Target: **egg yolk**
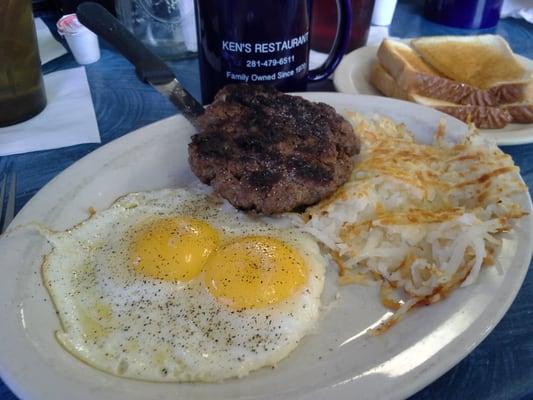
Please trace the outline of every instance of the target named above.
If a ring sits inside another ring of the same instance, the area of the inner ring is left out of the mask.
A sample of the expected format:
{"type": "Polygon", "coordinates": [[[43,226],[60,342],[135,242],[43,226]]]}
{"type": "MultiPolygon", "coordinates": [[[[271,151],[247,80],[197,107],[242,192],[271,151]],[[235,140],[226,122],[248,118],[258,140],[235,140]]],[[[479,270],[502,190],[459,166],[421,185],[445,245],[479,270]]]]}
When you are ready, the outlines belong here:
{"type": "Polygon", "coordinates": [[[136,270],[143,275],[163,280],[174,281],[188,281],[200,273],[210,254],[215,250],[219,243],[219,233],[206,222],[188,217],[178,217],[157,220],[143,226],[140,230],[136,232],[130,247],[130,259],[136,270]]]}
{"type": "Polygon", "coordinates": [[[288,298],[303,286],[307,280],[308,274],[308,269],[302,256],[291,247],[277,239],[264,236],[245,236],[225,245],[210,257],[205,267],[205,283],[211,294],[221,302],[235,309],[257,308],[278,303],[288,298]]]}

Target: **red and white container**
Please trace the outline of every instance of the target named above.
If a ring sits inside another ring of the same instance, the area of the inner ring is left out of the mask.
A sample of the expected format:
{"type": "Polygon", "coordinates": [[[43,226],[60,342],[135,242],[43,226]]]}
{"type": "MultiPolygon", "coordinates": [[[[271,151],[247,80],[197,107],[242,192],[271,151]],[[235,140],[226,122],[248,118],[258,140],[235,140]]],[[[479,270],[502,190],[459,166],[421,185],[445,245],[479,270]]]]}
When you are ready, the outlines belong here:
{"type": "Polygon", "coordinates": [[[98,40],[96,35],[78,21],[76,14],[69,14],[62,17],[56,24],[58,32],[61,36],[64,36],[77,62],[82,65],[90,64],[100,59],[100,52],[98,40]]]}

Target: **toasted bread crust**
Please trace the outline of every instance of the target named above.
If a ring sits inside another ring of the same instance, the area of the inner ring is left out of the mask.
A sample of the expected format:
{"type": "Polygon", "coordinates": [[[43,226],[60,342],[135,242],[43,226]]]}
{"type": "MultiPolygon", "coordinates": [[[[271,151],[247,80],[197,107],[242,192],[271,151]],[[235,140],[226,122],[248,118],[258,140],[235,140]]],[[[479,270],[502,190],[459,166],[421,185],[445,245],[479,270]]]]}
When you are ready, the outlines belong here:
{"type": "Polygon", "coordinates": [[[388,39],[384,39],[378,49],[377,53],[377,57],[380,62],[385,68],[395,79],[399,76],[406,70],[419,73],[425,75],[440,77],[440,73],[425,62],[407,45],[401,42],[388,39]]]}
{"type": "Polygon", "coordinates": [[[398,78],[398,84],[406,90],[414,92],[423,96],[465,105],[495,106],[498,102],[496,94],[491,92],[474,88],[468,85],[450,80],[446,78],[408,73],[410,74],[404,74],[398,78]]]}
{"type": "Polygon", "coordinates": [[[487,129],[491,129],[502,128],[512,121],[512,115],[505,109],[497,107],[466,105],[462,105],[460,106],[439,106],[435,108],[467,123],[474,123],[478,128],[487,129]]]}
{"type": "Polygon", "coordinates": [[[497,98],[498,104],[523,103],[533,103],[533,80],[529,81],[530,82],[510,83],[502,84],[494,87],[489,90],[493,96],[497,98]]]}
{"type": "Polygon", "coordinates": [[[533,123],[533,104],[510,104],[502,106],[511,116],[513,123],[533,123]]]}
{"type": "MultiPolygon", "coordinates": [[[[379,63],[375,63],[372,67],[370,75],[370,81],[380,92],[387,96],[405,100],[409,100],[424,105],[429,106],[453,116],[467,123],[473,123],[480,128],[501,128],[514,119],[511,111],[500,107],[483,106],[475,105],[462,105],[426,97],[404,91],[394,79],[379,63]]],[[[533,117],[533,109],[527,110],[517,108],[515,111],[517,120],[525,120],[530,117],[533,117]],[[532,112],[529,115],[528,111],[532,112]]]]}

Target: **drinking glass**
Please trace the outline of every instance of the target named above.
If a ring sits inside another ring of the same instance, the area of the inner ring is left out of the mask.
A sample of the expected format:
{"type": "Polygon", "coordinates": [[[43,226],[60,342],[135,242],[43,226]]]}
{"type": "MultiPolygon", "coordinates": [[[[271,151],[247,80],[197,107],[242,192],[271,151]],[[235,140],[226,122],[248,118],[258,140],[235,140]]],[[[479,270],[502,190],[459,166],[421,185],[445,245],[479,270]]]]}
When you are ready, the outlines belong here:
{"type": "Polygon", "coordinates": [[[126,27],[131,32],[155,53],[164,59],[173,60],[187,58],[195,55],[197,50],[195,20],[193,0],[116,0],[115,6],[118,18],[126,27]]]}
{"type": "Polygon", "coordinates": [[[43,110],[46,105],[46,98],[42,75],[34,22],[32,12],[31,0],[0,0],[0,126],[6,126],[21,122],[34,116],[43,110]]]}
{"type": "MultiPolygon", "coordinates": [[[[337,9],[331,1],[327,0],[315,0],[313,6],[311,36],[311,48],[321,52],[329,52],[336,34],[337,24],[337,9]]],[[[375,0],[351,0],[352,16],[350,36],[347,51],[351,51],[365,45],[367,40],[375,0]]]]}

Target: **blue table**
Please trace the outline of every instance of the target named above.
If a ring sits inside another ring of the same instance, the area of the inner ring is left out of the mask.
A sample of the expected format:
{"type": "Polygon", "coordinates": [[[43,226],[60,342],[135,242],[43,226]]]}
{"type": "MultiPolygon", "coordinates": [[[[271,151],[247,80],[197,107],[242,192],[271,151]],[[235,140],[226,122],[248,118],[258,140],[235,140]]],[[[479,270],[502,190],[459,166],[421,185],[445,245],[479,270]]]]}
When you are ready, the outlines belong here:
{"type": "MultiPolygon", "coordinates": [[[[455,367],[439,379],[412,397],[413,400],[454,399],[533,399],[533,274],[530,270],[520,291],[509,311],[490,335],[469,355],[455,367]]],[[[100,61],[86,67],[102,141],[102,145],[140,127],[174,114],[175,110],[171,104],[151,88],[137,80],[132,66],[106,44],[101,42],[102,56],[100,61]]],[[[16,210],[20,210],[29,199],[52,178],[76,161],[101,145],[95,144],[86,144],[66,148],[4,157],[0,157],[0,174],[14,170],[18,176],[16,210]]],[[[472,32],[449,28],[429,22],[421,17],[423,0],[406,1],[399,2],[390,31],[391,36],[404,37],[447,34],[468,34],[472,32]]],[[[516,53],[533,59],[533,26],[522,20],[505,19],[500,22],[494,31],[507,39],[516,53]]],[[[528,187],[533,188],[533,144],[503,148],[520,167],[528,187]]],[[[199,99],[200,87],[197,61],[193,59],[172,63],[172,67],[186,88],[199,99]]],[[[78,66],[69,54],[44,65],[44,73],[78,66]]],[[[13,400],[18,398],[0,381],[0,400],[13,400]]],[[[40,14],[52,28],[57,18],[54,14],[40,14]]],[[[327,83],[309,87],[309,90],[333,90],[332,85],[327,83]]]]}

